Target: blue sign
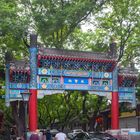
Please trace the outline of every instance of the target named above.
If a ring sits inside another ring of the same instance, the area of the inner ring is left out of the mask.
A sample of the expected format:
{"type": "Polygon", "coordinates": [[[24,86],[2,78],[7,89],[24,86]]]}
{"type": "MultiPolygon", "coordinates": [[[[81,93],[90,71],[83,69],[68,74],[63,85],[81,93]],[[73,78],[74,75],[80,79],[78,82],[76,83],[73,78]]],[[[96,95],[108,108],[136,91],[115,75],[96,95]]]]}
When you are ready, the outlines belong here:
{"type": "Polygon", "coordinates": [[[83,85],[88,84],[88,78],[78,78],[68,77],[64,77],[64,84],[85,84],[83,85]]]}

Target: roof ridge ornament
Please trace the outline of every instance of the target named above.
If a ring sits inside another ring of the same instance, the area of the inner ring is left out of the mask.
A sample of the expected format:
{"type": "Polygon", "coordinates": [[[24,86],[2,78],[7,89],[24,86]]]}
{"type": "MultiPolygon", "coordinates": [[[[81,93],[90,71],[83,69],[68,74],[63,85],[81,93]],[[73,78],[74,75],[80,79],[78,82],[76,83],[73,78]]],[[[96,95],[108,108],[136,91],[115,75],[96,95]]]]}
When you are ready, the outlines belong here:
{"type": "Polygon", "coordinates": [[[5,54],[5,59],[6,63],[8,63],[13,60],[13,56],[12,52],[8,50],[5,54]]]}
{"type": "Polygon", "coordinates": [[[114,59],[112,58],[117,58],[117,44],[114,39],[113,39],[109,46],[108,57],[114,59]]]}

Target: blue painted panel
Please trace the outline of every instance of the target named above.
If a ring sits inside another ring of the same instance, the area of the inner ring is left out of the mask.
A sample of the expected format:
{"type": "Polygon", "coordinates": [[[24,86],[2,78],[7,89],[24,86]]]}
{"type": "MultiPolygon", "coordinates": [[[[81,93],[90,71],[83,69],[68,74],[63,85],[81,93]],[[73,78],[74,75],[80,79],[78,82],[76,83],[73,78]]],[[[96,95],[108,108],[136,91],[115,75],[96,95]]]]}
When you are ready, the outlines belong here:
{"type": "Polygon", "coordinates": [[[59,76],[69,76],[76,77],[74,76],[79,77],[89,77],[91,75],[90,72],[83,71],[77,70],[78,71],[74,70],[67,70],[53,69],[39,68],[38,69],[38,74],[40,75],[44,75],[59,76]]]}
{"type": "Polygon", "coordinates": [[[60,77],[52,77],[40,76],[39,78],[40,80],[38,82],[38,89],[53,89],[54,86],[54,89],[62,89],[66,90],[65,89],[73,90],[77,89],[76,90],[80,89],[78,90],[90,90],[99,91],[103,91],[107,92],[108,91],[112,91],[112,80],[107,80],[93,79],[90,87],[89,81],[90,83],[89,78],[84,78],[76,77],[78,78],[70,77],[64,77],[63,81],[63,85],[61,82],[61,81],[60,77]],[[95,84],[95,82],[100,82],[97,84],[95,84]],[[43,79],[45,80],[42,80],[43,79]],[[47,82],[44,82],[45,81],[47,82]]]}
{"type": "Polygon", "coordinates": [[[90,86],[87,84],[68,84],[68,83],[64,85],[60,84],[53,84],[43,83],[45,84],[41,83],[43,84],[38,84],[38,89],[57,89],[72,90],[86,90],[101,91],[108,92],[112,91],[112,86],[90,86]]]}
{"type": "Polygon", "coordinates": [[[72,70],[63,70],[63,75],[65,76],[78,77],[90,77],[90,72],[84,71],[82,71],[78,70],[80,71],[72,70]]]}
{"type": "Polygon", "coordinates": [[[52,77],[53,76],[58,76],[56,75],[61,76],[63,73],[63,71],[58,69],[52,69],[51,72],[52,77]]]}
{"type": "Polygon", "coordinates": [[[112,77],[112,73],[110,72],[92,72],[92,77],[95,78],[104,78],[111,79],[112,77]]]}
{"type": "Polygon", "coordinates": [[[60,81],[60,77],[51,77],[52,81],[51,80],[52,84],[60,84],[61,80],[60,81]]]}
{"type": "Polygon", "coordinates": [[[47,84],[47,89],[64,89],[64,86],[60,84],[47,84]]]}
{"type": "Polygon", "coordinates": [[[61,80],[61,78],[59,77],[50,77],[44,76],[40,76],[39,79],[38,84],[43,84],[44,83],[48,84],[49,83],[60,84],[61,80]]]}
{"type": "Polygon", "coordinates": [[[114,69],[113,74],[113,92],[118,92],[118,70],[117,65],[114,69]]]}
{"type": "Polygon", "coordinates": [[[85,84],[83,85],[88,84],[88,78],[76,78],[68,77],[64,77],[64,84],[85,84]]]}
{"type": "Polygon", "coordinates": [[[112,80],[107,80],[97,79],[93,79],[92,82],[92,86],[112,86],[112,80]]]}
{"type": "Polygon", "coordinates": [[[89,90],[100,91],[104,91],[104,92],[108,91],[112,91],[112,86],[91,86],[91,89],[89,90]]]}
{"type": "Polygon", "coordinates": [[[50,69],[42,68],[38,68],[38,75],[51,75],[51,73],[50,69]]]}
{"type": "Polygon", "coordinates": [[[119,92],[119,99],[122,100],[133,100],[134,96],[134,93],[131,93],[119,92]]]}
{"type": "Polygon", "coordinates": [[[38,75],[46,75],[57,76],[61,76],[63,73],[63,71],[58,69],[50,69],[42,68],[38,68],[38,75]]]}
{"type": "Polygon", "coordinates": [[[9,76],[10,74],[9,69],[10,65],[8,64],[6,64],[6,69],[5,76],[6,84],[6,88],[5,101],[7,107],[11,106],[10,105],[10,102],[9,97],[10,99],[9,90],[9,82],[10,84],[9,76]]]}
{"type": "Polygon", "coordinates": [[[91,90],[102,91],[112,91],[112,80],[107,80],[97,79],[93,79],[92,82],[91,90]]]}
{"type": "Polygon", "coordinates": [[[102,78],[111,79],[112,77],[112,73],[110,72],[93,72],[89,71],[73,70],[66,70],[54,69],[38,68],[38,75],[44,75],[59,76],[64,76],[79,77],[89,77],[98,78],[102,78]]]}
{"type": "Polygon", "coordinates": [[[61,84],[47,84],[43,83],[45,84],[38,84],[38,89],[64,89],[64,86],[61,84]]]}
{"type": "Polygon", "coordinates": [[[134,93],[135,92],[135,88],[133,87],[119,87],[119,92],[133,92],[134,93]]]}
{"type": "Polygon", "coordinates": [[[35,47],[31,47],[29,48],[30,56],[30,68],[31,72],[30,83],[30,89],[36,89],[37,87],[37,56],[36,58],[37,52],[37,48],[35,47]]]}
{"type": "Polygon", "coordinates": [[[92,82],[92,86],[101,86],[101,84],[100,79],[93,79],[92,82]]]}
{"type": "Polygon", "coordinates": [[[38,68],[38,75],[46,75],[57,76],[61,76],[63,73],[63,71],[58,69],[50,69],[42,68],[38,68]]]}
{"type": "Polygon", "coordinates": [[[10,90],[10,99],[17,99],[22,98],[21,94],[19,93],[28,92],[30,91],[28,90],[10,90]]]}
{"type": "Polygon", "coordinates": [[[10,83],[10,88],[13,89],[29,89],[29,84],[25,83],[10,83]]]}
{"type": "Polygon", "coordinates": [[[41,83],[39,84],[46,83],[51,83],[52,79],[51,81],[51,77],[44,76],[40,76],[39,79],[38,84],[41,83]]]}
{"type": "Polygon", "coordinates": [[[89,90],[89,86],[88,85],[76,84],[71,85],[73,84],[68,84],[63,87],[67,90],[89,90]]]}

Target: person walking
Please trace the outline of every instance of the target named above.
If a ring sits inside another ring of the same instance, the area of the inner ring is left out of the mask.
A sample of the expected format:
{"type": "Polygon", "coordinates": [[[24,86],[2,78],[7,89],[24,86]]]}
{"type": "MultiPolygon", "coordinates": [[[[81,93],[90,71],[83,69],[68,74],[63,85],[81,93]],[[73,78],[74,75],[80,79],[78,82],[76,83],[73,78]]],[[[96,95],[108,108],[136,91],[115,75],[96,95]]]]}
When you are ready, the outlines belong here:
{"type": "Polygon", "coordinates": [[[46,135],[46,140],[52,140],[52,136],[51,135],[50,130],[47,130],[46,135]]]}
{"type": "Polygon", "coordinates": [[[66,134],[61,131],[59,131],[55,136],[55,140],[67,140],[67,138],[66,134]]]}

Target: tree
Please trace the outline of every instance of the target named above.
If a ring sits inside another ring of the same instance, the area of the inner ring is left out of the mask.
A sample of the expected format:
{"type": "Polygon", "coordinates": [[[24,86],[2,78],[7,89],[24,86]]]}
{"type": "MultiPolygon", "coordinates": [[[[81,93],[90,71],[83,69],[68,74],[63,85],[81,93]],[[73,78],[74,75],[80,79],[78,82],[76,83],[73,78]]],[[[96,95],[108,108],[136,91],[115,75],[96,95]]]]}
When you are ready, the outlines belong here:
{"type": "Polygon", "coordinates": [[[90,124],[90,130],[94,130],[94,125],[96,116],[97,116],[100,111],[106,109],[107,106],[106,105],[107,100],[102,97],[99,97],[95,95],[90,95],[86,93],[80,93],[77,91],[72,92],[68,91],[63,94],[58,94],[49,96],[49,95],[40,100],[39,101],[38,105],[39,117],[39,128],[44,128],[48,127],[51,128],[58,127],[62,129],[64,129],[68,127],[66,126],[73,127],[72,123],[73,124],[77,121],[82,125],[86,132],[85,124],[90,124]],[[92,124],[91,122],[92,119],[92,124]]]}
{"type": "Polygon", "coordinates": [[[48,47],[64,48],[63,47],[64,41],[66,40],[75,29],[76,28],[80,25],[81,21],[85,20],[91,13],[95,13],[101,9],[103,4],[107,1],[103,0],[101,1],[99,0],[89,0],[91,1],[83,0],[78,0],[80,1],[74,0],[67,0],[69,1],[63,0],[53,0],[55,1],[50,0],[46,1],[41,1],[37,0],[29,3],[25,3],[29,10],[32,15],[36,31],[37,31],[41,38],[41,41],[48,47]]]}
{"type": "Polygon", "coordinates": [[[17,58],[21,57],[21,55],[26,54],[27,50],[23,44],[22,39],[23,36],[26,31],[27,31],[29,23],[29,18],[24,14],[24,10],[20,5],[20,3],[15,0],[11,1],[5,0],[1,0],[0,3],[0,14],[1,18],[0,23],[0,64],[4,65],[5,60],[5,54],[7,51],[8,50],[17,58]]]}
{"type": "Polygon", "coordinates": [[[135,2],[131,0],[113,0],[104,7],[102,11],[100,11],[96,18],[98,22],[97,29],[97,31],[99,27],[102,31],[103,32],[107,33],[106,34],[105,36],[106,40],[110,41],[111,38],[114,38],[118,45],[118,52],[119,58],[118,56],[118,61],[128,62],[132,62],[134,59],[138,54],[137,52],[139,48],[139,38],[138,38],[140,22],[140,13],[139,9],[140,1],[138,0],[135,1],[135,2]],[[120,58],[124,57],[123,58],[123,59],[120,58]]]}
{"type": "MultiPolygon", "coordinates": [[[[5,73],[5,56],[6,52],[10,52],[10,54],[13,54],[14,58],[17,59],[18,59],[27,54],[27,48],[25,48],[24,44],[23,46],[22,37],[24,33],[27,29],[28,25],[28,17],[25,17],[24,11],[20,5],[19,1],[13,0],[1,0],[0,3],[0,17],[1,15],[0,24],[0,81],[2,81],[2,85],[4,85],[4,77],[6,77],[2,74],[5,73]]],[[[22,125],[23,120],[19,122],[17,118],[20,116],[23,116],[22,113],[18,113],[16,109],[18,105],[17,106],[16,102],[12,102],[11,109],[10,107],[10,112],[8,111],[9,114],[13,114],[11,113],[13,109],[13,112],[14,116],[9,116],[14,118],[13,119],[12,122],[10,118],[9,122],[10,120],[12,124],[8,125],[9,128],[14,124],[18,122],[18,124],[20,124],[21,127],[22,125]]],[[[8,109],[6,108],[0,108],[4,110],[4,113],[5,115],[8,109]]],[[[3,92],[4,91],[0,90],[1,93],[0,94],[3,94],[3,92]]],[[[1,107],[5,104],[4,103],[3,101],[1,107]]],[[[22,131],[18,134],[21,135],[22,131]]],[[[19,131],[21,130],[19,129],[18,129],[19,131]]],[[[8,122],[8,117],[7,120],[8,122]]],[[[16,125],[18,126],[20,125],[16,125]]]]}
{"type": "Polygon", "coordinates": [[[47,126],[53,128],[56,122],[59,122],[59,127],[61,127],[63,129],[67,126],[72,118],[78,115],[81,109],[79,108],[81,108],[80,104],[81,100],[79,98],[79,94],[77,94],[77,92],[67,92],[63,94],[58,94],[44,97],[41,101],[40,99],[38,106],[39,106],[39,115],[40,127],[47,126]],[[78,99],[80,100],[77,100],[78,99]]]}
{"type": "Polygon", "coordinates": [[[96,31],[95,32],[91,31],[84,32],[80,29],[75,29],[75,31],[71,34],[72,35],[68,37],[66,47],[71,46],[71,48],[78,50],[87,51],[100,52],[104,52],[108,50],[109,48],[109,47],[108,43],[111,43],[109,42],[107,42],[105,38],[106,32],[105,32],[101,29],[96,29],[96,31]]]}

